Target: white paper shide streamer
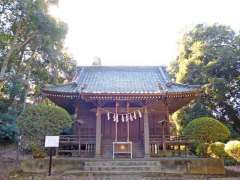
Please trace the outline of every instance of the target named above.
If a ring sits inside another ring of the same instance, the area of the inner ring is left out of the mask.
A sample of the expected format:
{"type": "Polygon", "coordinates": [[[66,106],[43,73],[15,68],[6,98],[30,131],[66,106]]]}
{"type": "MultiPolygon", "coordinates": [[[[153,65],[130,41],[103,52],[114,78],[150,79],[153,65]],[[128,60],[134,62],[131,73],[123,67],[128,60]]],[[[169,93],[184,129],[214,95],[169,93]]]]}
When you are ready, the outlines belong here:
{"type": "Polygon", "coordinates": [[[142,114],[140,110],[136,110],[136,111],[130,113],[122,114],[107,112],[107,120],[111,120],[112,118],[113,122],[119,123],[118,122],[122,121],[120,122],[128,122],[133,121],[138,119],[139,118],[137,117],[142,118],[142,114]]]}
{"type": "Polygon", "coordinates": [[[122,117],[120,118],[122,118],[122,122],[124,122],[124,115],[122,113],[122,117]]]}
{"type": "Polygon", "coordinates": [[[138,110],[139,117],[140,117],[141,119],[142,115],[140,110],[138,110]]]}

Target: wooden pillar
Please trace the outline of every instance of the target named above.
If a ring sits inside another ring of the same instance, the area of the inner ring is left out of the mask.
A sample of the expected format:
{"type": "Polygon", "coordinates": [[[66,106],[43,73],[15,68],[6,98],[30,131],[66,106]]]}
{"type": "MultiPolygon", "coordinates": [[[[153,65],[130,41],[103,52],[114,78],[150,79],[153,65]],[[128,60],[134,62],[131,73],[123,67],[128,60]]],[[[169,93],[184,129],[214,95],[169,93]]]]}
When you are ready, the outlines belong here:
{"type": "Polygon", "coordinates": [[[75,119],[74,126],[74,135],[77,135],[78,147],[78,153],[80,157],[81,155],[81,144],[80,135],[80,131],[81,125],[79,120],[80,118],[80,104],[78,103],[76,103],[74,115],[74,121],[75,119]]]}
{"type": "Polygon", "coordinates": [[[101,153],[101,113],[99,109],[99,107],[97,107],[96,116],[96,144],[95,155],[96,157],[100,157],[101,153]]]}
{"type": "Polygon", "coordinates": [[[117,128],[118,120],[118,114],[117,116],[118,112],[119,103],[116,101],[115,106],[115,113],[116,117],[115,122],[115,142],[119,141],[118,140],[118,126],[117,128]]]}
{"type": "MultiPolygon", "coordinates": [[[[127,124],[127,142],[129,142],[130,138],[128,137],[130,137],[129,124],[129,119],[126,124],[127,124]]],[[[130,106],[128,101],[127,104],[127,114],[129,111],[129,106],[130,106]]]]}
{"type": "Polygon", "coordinates": [[[150,148],[149,133],[149,126],[148,111],[146,106],[144,109],[144,150],[145,154],[144,157],[146,158],[150,157],[150,150],[149,146],[150,148]]]}
{"type": "Polygon", "coordinates": [[[79,131],[80,123],[78,122],[79,116],[80,112],[79,114],[80,108],[80,107],[79,103],[76,103],[74,114],[74,122],[75,120],[74,125],[74,134],[79,136],[79,131]]]}
{"type": "Polygon", "coordinates": [[[180,144],[178,144],[178,155],[181,156],[180,144]]]}
{"type": "Polygon", "coordinates": [[[166,120],[164,120],[162,124],[163,124],[162,127],[162,143],[163,151],[166,151],[166,140],[165,136],[166,136],[165,132],[165,128],[166,120]]]}
{"type": "Polygon", "coordinates": [[[169,132],[169,111],[167,105],[166,106],[166,118],[163,122],[162,127],[163,128],[162,135],[162,143],[163,151],[166,151],[166,135],[167,133],[165,131],[167,127],[169,132]]]}

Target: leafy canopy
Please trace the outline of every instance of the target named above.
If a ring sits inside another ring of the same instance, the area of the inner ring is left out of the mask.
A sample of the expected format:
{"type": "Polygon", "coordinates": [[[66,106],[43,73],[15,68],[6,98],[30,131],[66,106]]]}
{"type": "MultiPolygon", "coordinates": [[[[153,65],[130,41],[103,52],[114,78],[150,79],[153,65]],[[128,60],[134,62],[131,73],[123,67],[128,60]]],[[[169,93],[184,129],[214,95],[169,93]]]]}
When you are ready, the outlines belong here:
{"type": "Polygon", "coordinates": [[[62,108],[55,106],[51,105],[51,106],[43,104],[39,104],[28,108],[17,118],[17,124],[22,136],[23,140],[27,145],[28,146],[34,144],[41,144],[41,142],[47,134],[48,135],[59,135],[62,129],[67,127],[71,127],[72,123],[72,120],[69,114],[62,108]]]}
{"type": "Polygon", "coordinates": [[[199,24],[184,33],[179,42],[179,50],[177,59],[169,65],[169,71],[174,79],[175,78],[177,82],[181,83],[198,84],[203,86],[203,96],[191,106],[184,107],[184,110],[178,115],[181,119],[177,120],[184,126],[185,124],[193,119],[203,115],[208,116],[214,116],[232,126],[235,131],[240,132],[240,96],[239,92],[240,86],[240,34],[235,33],[230,27],[217,24],[209,25],[199,24]],[[194,107],[201,107],[200,111],[194,107]]]}
{"type": "Polygon", "coordinates": [[[9,75],[13,73],[29,75],[34,80],[48,80],[52,77],[51,81],[57,82],[57,78],[61,73],[65,73],[71,69],[71,60],[64,52],[63,43],[67,30],[66,24],[51,17],[48,13],[49,2],[45,0],[4,0],[0,2],[0,36],[0,68],[1,66],[0,76],[9,75]]]}
{"type": "Polygon", "coordinates": [[[185,128],[184,127],[183,134],[190,138],[195,140],[198,143],[212,143],[218,141],[224,141],[228,139],[230,135],[230,132],[228,128],[223,124],[217,120],[213,118],[209,117],[203,117],[192,120],[185,128]]]}
{"type": "Polygon", "coordinates": [[[75,69],[76,65],[72,58],[68,54],[64,48],[63,44],[67,31],[67,25],[63,22],[54,18],[49,15],[48,10],[49,6],[56,4],[58,0],[0,0],[0,140],[5,139],[13,142],[16,135],[16,118],[24,109],[28,101],[35,103],[38,103],[41,99],[40,90],[44,85],[60,83],[71,78],[75,69]]]}
{"type": "Polygon", "coordinates": [[[67,25],[63,22],[55,19],[49,15],[48,11],[49,3],[55,3],[58,1],[34,0],[4,0],[0,2],[0,56],[0,78],[4,79],[3,91],[15,99],[14,95],[11,91],[11,88],[17,87],[22,90],[19,93],[27,94],[27,91],[32,91],[35,95],[39,95],[39,89],[44,85],[50,83],[58,83],[71,77],[75,67],[75,63],[65,50],[63,44],[67,30],[67,25]],[[14,85],[18,82],[18,86],[14,85]]]}

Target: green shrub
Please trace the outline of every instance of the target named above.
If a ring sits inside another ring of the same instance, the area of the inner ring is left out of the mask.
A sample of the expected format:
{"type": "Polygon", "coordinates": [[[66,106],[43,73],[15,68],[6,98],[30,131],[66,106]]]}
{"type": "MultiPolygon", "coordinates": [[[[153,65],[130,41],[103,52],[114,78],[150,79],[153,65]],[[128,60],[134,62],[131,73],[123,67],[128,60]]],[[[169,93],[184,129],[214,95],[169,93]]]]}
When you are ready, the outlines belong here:
{"type": "Polygon", "coordinates": [[[46,157],[46,153],[44,151],[42,147],[36,144],[33,144],[31,148],[33,157],[37,159],[46,157]]]}
{"type": "Polygon", "coordinates": [[[238,161],[240,161],[240,141],[236,140],[231,140],[233,141],[229,141],[225,146],[225,152],[231,157],[238,161]]]}
{"type": "Polygon", "coordinates": [[[228,128],[223,124],[217,120],[213,118],[209,117],[203,117],[192,120],[184,129],[183,132],[184,135],[198,143],[212,143],[218,141],[224,141],[228,139],[230,135],[230,132],[228,128]]]}
{"type": "Polygon", "coordinates": [[[18,107],[14,107],[14,105],[10,106],[10,101],[0,96],[0,143],[12,143],[16,141],[17,133],[16,119],[19,114],[20,110],[20,108],[18,107]]]}
{"type": "Polygon", "coordinates": [[[67,127],[71,127],[72,123],[72,120],[68,113],[63,109],[59,107],[53,105],[49,105],[41,104],[40,105],[36,105],[28,108],[18,117],[17,122],[22,138],[23,142],[22,143],[24,149],[28,149],[30,148],[32,144],[42,145],[44,139],[46,135],[59,135],[62,129],[67,127]]]}
{"type": "Polygon", "coordinates": [[[208,154],[207,153],[208,145],[210,144],[204,143],[200,143],[198,144],[197,144],[195,152],[197,156],[202,157],[207,157],[208,154]]]}
{"type": "Polygon", "coordinates": [[[0,143],[3,142],[14,142],[16,139],[17,133],[16,120],[16,116],[14,115],[9,114],[5,113],[1,114],[0,112],[0,143]]]}
{"type": "Polygon", "coordinates": [[[207,152],[211,157],[216,158],[222,158],[227,156],[227,155],[224,149],[225,148],[225,144],[221,142],[217,142],[213,143],[208,146],[208,150],[207,152]]]}

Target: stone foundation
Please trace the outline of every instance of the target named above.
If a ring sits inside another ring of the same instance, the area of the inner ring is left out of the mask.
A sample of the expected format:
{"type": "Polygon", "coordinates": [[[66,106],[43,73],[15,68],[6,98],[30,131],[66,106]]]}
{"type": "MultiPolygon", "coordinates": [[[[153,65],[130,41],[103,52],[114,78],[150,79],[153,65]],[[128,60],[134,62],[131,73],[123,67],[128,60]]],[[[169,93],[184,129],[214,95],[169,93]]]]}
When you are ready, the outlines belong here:
{"type": "MultiPolygon", "coordinates": [[[[137,175],[142,173],[152,175],[162,174],[197,175],[220,175],[225,174],[224,166],[223,161],[218,159],[202,158],[169,158],[147,159],[121,160],[98,159],[84,159],[62,158],[53,159],[53,164],[52,171],[54,175],[59,173],[67,175],[71,175],[102,174],[128,174],[137,175]]],[[[21,169],[25,172],[30,173],[34,173],[47,174],[48,170],[48,159],[44,159],[40,160],[23,160],[21,163],[21,169]]]]}

